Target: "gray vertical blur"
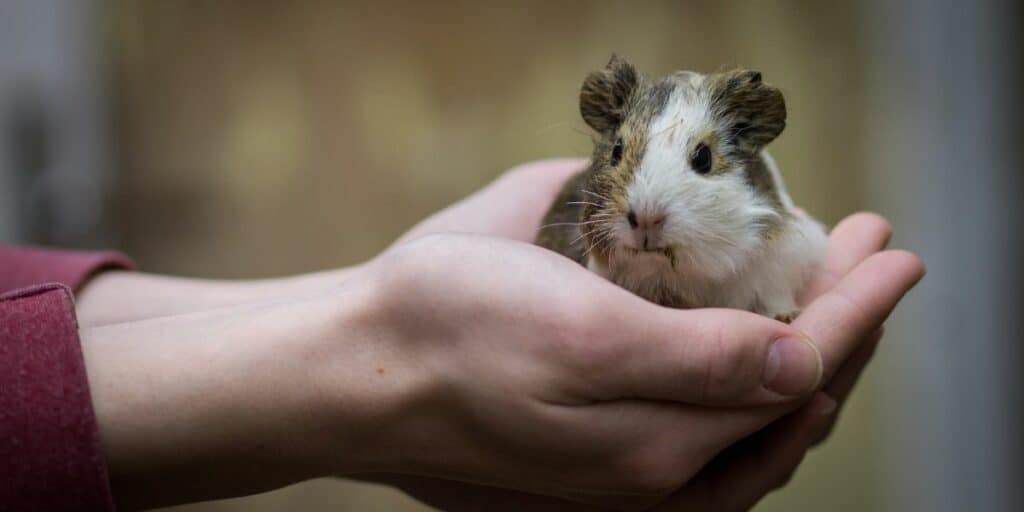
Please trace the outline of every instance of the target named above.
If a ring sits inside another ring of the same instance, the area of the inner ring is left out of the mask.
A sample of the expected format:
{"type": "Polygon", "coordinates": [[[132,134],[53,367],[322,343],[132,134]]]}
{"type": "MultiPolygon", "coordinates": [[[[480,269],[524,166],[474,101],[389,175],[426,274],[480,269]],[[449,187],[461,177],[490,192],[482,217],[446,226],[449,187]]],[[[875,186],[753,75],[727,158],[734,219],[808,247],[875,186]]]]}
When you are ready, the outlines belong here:
{"type": "Polygon", "coordinates": [[[880,417],[887,444],[881,450],[885,459],[888,508],[895,510],[948,511],[997,511],[1024,510],[1021,490],[1022,384],[1020,380],[1020,308],[1022,225],[1020,138],[1020,56],[1017,48],[1021,19],[1015,2],[984,1],[968,2],[892,2],[879,0],[865,5],[872,73],[870,80],[869,195],[892,218],[899,246],[912,247],[922,255],[930,272],[890,325],[885,356],[878,359],[887,378],[880,417]]]}
{"type": "Polygon", "coordinates": [[[57,244],[67,246],[92,245],[103,241],[99,229],[102,210],[102,194],[108,179],[104,111],[101,91],[99,45],[93,2],[53,0],[4,0],[0,5],[0,240],[57,244]]]}

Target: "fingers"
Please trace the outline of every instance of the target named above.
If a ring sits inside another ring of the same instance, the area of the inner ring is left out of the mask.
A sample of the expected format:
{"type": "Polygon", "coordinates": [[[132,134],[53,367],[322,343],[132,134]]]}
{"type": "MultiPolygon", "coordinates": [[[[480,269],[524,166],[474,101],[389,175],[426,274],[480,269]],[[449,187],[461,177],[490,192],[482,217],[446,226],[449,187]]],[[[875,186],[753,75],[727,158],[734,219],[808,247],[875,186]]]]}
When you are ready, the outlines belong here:
{"type": "Polygon", "coordinates": [[[604,361],[601,366],[586,372],[589,379],[598,387],[591,398],[599,400],[634,398],[719,406],[781,403],[810,393],[821,383],[822,361],[817,348],[799,330],[759,315],[734,310],[712,309],[682,311],[656,308],[644,303],[645,310],[622,318],[618,323],[622,332],[621,337],[608,337],[612,352],[600,354],[604,361]],[[639,326],[634,318],[644,318],[639,326]]]}
{"type": "MultiPolygon", "coordinates": [[[[824,391],[839,404],[839,410],[844,405],[864,369],[873,356],[884,332],[884,328],[879,328],[858,346],[828,384],[824,391]]],[[[815,439],[814,444],[818,444],[825,440],[830,434],[835,421],[838,417],[838,410],[832,420],[822,431],[820,435],[815,439]]]]}
{"type": "MultiPolygon", "coordinates": [[[[825,329],[829,316],[808,316],[806,311],[794,325],[798,330],[780,331],[775,323],[717,310],[671,312],[672,318],[663,322],[650,322],[647,329],[632,327],[640,336],[623,344],[636,349],[618,360],[622,362],[606,374],[612,398],[630,397],[668,400],[707,405],[747,405],[780,402],[794,396],[805,396],[820,383],[815,350],[823,350],[820,346],[808,346],[800,331],[806,332],[816,344],[819,331],[833,338],[842,334],[835,329],[825,329]],[[823,328],[812,334],[805,328],[812,323],[823,328]],[[651,342],[660,346],[650,349],[651,342]]],[[[831,289],[849,272],[888,243],[892,231],[887,221],[876,214],[860,213],[847,217],[833,229],[822,269],[812,282],[805,297],[817,297],[831,289]]],[[[884,257],[886,261],[897,261],[896,266],[881,273],[866,268],[846,290],[874,295],[858,300],[873,301],[879,293],[884,294],[887,276],[893,279],[888,299],[897,298],[907,291],[899,285],[908,279],[915,281],[914,273],[921,267],[891,254],[884,257]]],[[[826,344],[832,352],[828,375],[835,373],[837,364],[854,348],[855,341],[878,326],[850,320],[842,325],[863,329],[826,344]]],[[[859,313],[854,309],[837,307],[843,302],[832,295],[825,315],[859,313]]],[[[872,302],[887,314],[894,302],[887,306],[872,302]]]]}
{"type": "Polygon", "coordinates": [[[835,412],[836,402],[820,391],[799,410],[769,427],[748,441],[736,446],[711,464],[697,477],[654,510],[660,512],[695,510],[745,511],[750,509],[767,494],[787,483],[804,457],[808,448],[824,426],[829,423],[835,412]]]}
{"type": "Polygon", "coordinates": [[[808,303],[835,285],[848,272],[869,256],[885,248],[891,236],[891,226],[883,217],[872,213],[857,213],[847,217],[834,227],[829,237],[828,247],[820,270],[812,280],[803,294],[801,304],[808,303]]]}
{"type": "Polygon", "coordinates": [[[879,328],[860,343],[856,349],[829,382],[824,391],[831,397],[841,404],[845,402],[864,369],[873,356],[884,333],[884,328],[879,328]]]}
{"type": "MultiPolygon", "coordinates": [[[[902,251],[887,251],[871,256],[853,270],[834,288],[809,305],[791,326],[805,333],[817,345],[823,359],[823,382],[829,382],[849,356],[856,351],[862,341],[875,332],[900,299],[923,275],[924,269],[919,259],[912,254],[902,251]]],[[[717,410],[718,416],[696,415],[692,417],[692,422],[707,421],[708,429],[717,436],[706,441],[709,446],[727,446],[790,412],[790,403],[776,406],[752,408],[725,408],[717,410]]],[[[836,392],[847,392],[852,387],[858,367],[853,365],[852,375],[842,377],[836,385],[836,392]]],[[[868,352],[860,356],[864,364],[870,355],[868,349],[862,349],[868,352]]]]}
{"type": "Polygon", "coordinates": [[[877,330],[904,294],[912,288],[924,275],[924,268],[920,259],[911,253],[903,251],[885,251],[871,256],[846,275],[835,287],[823,294],[805,308],[799,317],[793,322],[793,326],[807,334],[817,345],[822,354],[825,380],[829,381],[850,354],[857,348],[858,342],[877,330]]]}
{"type": "Polygon", "coordinates": [[[553,497],[536,495],[514,490],[425,476],[390,473],[377,473],[351,476],[349,478],[394,486],[414,498],[435,508],[454,512],[487,510],[497,512],[515,512],[526,510],[541,512],[597,512],[594,507],[553,497]]]}

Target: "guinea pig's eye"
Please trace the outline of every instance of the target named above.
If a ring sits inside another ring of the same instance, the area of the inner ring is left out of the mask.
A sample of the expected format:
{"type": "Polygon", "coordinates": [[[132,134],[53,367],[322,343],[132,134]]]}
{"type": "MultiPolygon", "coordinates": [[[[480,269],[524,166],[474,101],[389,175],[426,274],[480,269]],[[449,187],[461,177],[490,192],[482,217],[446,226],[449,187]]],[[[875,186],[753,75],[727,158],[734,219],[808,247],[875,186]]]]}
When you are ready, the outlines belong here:
{"type": "Polygon", "coordinates": [[[695,172],[702,175],[706,174],[712,169],[712,154],[710,149],[705,143],[699,143],[690,160],[691,166],[695,172]]]}
{"type": "Polygon", "coordinates": [[[620,163],[622,157],[623,149],[623,144],[621,139],[618,139],[613,146],[612,149],[609,161],[609,164],[614,167],[620,163]]]}

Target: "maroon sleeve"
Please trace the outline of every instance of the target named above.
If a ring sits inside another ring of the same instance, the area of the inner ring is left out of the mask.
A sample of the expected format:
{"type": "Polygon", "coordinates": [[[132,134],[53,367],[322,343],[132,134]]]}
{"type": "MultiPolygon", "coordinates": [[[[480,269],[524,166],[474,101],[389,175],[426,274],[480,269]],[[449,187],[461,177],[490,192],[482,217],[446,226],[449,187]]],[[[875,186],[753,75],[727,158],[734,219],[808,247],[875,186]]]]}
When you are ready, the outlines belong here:
{"type": "Polygon", "coordinates": [[[113,511],[114,507],[87,381],[71,290],[100,269],[113,267],[130,268],[131,262],[117,253],[92,253],[6,247],[0,244],[0,512],[33,510],[48,511],[113,511]]]}
{"type": "Polygon", "coordinates": [[[111,268],[131,269],[135,267],[128,258],[118,252],[79,251],[61,250],[32,247],[19,247],[0,244],[0,294],[16,289],[38,284],[53,282],[60,283],[72,289],[77,289],[90,277],[100,270],[111,268]]]}

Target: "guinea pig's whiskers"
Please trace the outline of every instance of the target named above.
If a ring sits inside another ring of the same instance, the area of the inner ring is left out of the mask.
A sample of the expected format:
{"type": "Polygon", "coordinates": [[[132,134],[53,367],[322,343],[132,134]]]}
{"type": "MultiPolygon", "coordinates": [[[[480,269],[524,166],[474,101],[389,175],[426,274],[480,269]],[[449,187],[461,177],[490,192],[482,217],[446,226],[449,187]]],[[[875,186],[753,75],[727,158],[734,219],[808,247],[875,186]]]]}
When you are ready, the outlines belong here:
{"type": "Polygon", "coordinates": [[[552,227],[565,226],[572,226],[576,227],[585,225],[594,224],[605,221],[599,219],[585,222],[574,223],[572,222],[562,222],[552,223],[542,226],[538,229],[544,229],[552,227]]]}
{"type": "Polygon", "coordinates": [[[589,190],[581,189],[581,192],[587,194],[591,195],[604,200],[607,201],[612,202],[612,200],[608,197],[594,192],[589,190]]]}
{"type": "MultiPolygon", "coordinates": [[[[588,233],[581,230],[581,234],[569,243],[569,245],[575,244],[581,241],[588,233]]],[[[606,226],[603,225],[594,230],[600,234],[606,232],[607,230],[606,226]]]]}
{"type": "Polygon", "coordinates": [[[533,135],[543,135],[548,132],[557,128],[569,127],[570,123],[567,121],[560,121],[540,128],[535,131],[533,135]]]}
{"type": "Polygon", "coordinates": [[[595,238],[592,244],[583,252],[582,257],[586,257],[590,253],[598,246],[600,245],[600,240],[603,235],[599,234],[595,238]]]}
{"type": "Polygon", "coordinates": [[[538,128],[531,136],[539,136],[544,135],[556,129],[567,128],[571,131],[589,138],[591,137],[591,133],[575,124],[573,124],[567,121],[562,121],[538,128]]]}
{"type": "Polygon", "coordinates": [[[589,138],[591,137],[591,133],[586,130],[574,125],[570,125],[569,128],[572,131],[580,135],[582,135],[589,138]]]}
{"type": "Polygon", "coordinates": [[[585,201],[571,201],[566,203],[568,205],[590,205],[599,208],[602,206],[596,203],[585,201]]]}
{"type": "Polygon", "coordinates": [[[583,252],[582,257],[585,258],[599,245],[595,243],[589,247],[583,252]]]}
{"type": "Polygon", "coordinates": [[[607,248],[611,248],[612,235],[613,233],[611,229],[605,228],[607,229],[602,230],[595,239],[592,245],[584,252],[583,256],[585,256],[589,253],[596,248],[600,246],[607,246],[607,248]]]}

